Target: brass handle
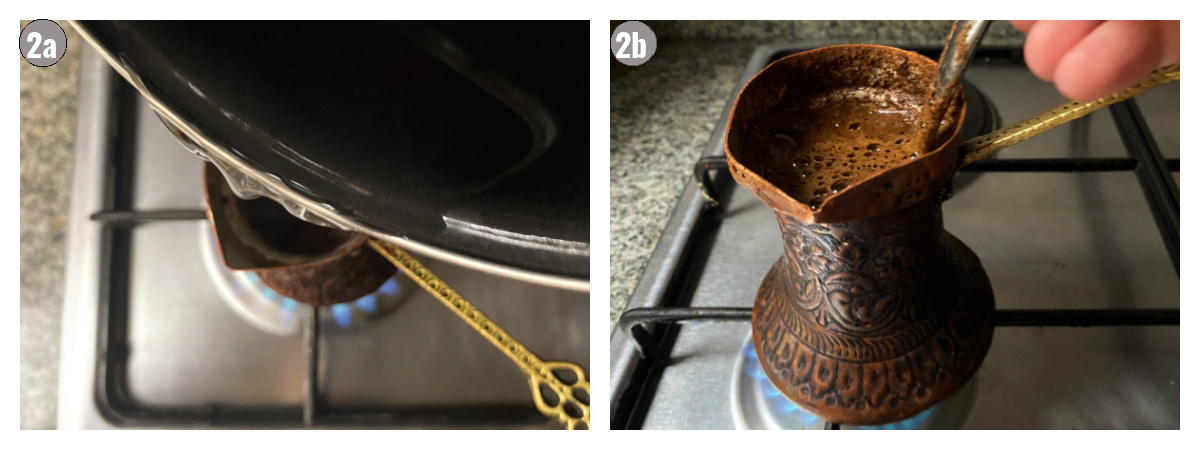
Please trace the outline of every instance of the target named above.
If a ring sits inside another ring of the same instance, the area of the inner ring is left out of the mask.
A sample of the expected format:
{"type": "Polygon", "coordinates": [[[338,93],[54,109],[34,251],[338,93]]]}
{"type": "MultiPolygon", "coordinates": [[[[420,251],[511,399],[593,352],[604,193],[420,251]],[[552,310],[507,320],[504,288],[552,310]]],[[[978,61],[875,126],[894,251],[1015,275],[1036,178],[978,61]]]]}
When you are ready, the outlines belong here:
{"type": "Polygon", "coordinates": [[[528,376],[535,403],[540,412],[563,423],[569,429],[576,429],[581,422],[590,430],[590,386],[585,373],[579,365],[568,362],[544,362],[518,342],[404,250],[398,247],[376,239],[370,239],[371,246],[469,324],[512,360],[528,376]],[[566,372],[573,375],[574,380],[563,380],[555,372],[566,372]],[[543,387],[548,388],[557,398],[548,400],[543,395],[543,387]],[[589,398],[585,401],[576,397],[576,390],[583,393],[589,398]]]}
{"type": "Polygon", "coordinates": [[[1139,83],[1121,92],[1091,102],[1070,102],[1057,106],[1023,121],[988,134],[964,142],[960,147],[961,160],[958,167],[969,164],[984,158],[999,150],[1023,141],[1074,119],[1081,117],[1108,105],[1125,100],[1140,93],[1168,82],[1180,79],[1180,64],[1174,64],[1154,71],[1139,83]]]}

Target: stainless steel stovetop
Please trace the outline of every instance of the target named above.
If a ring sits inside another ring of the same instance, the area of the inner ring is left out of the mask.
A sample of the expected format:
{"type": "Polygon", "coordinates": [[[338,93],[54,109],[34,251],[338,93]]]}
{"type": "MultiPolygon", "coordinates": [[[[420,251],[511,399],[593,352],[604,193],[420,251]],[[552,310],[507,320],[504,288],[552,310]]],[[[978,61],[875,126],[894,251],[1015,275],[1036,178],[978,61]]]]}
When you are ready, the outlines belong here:
{"type": "MultiPolygon", "coordinates": [[[[183,149],[145,102],[90,49],[85,49],[76,162],[69,232],[67,290],[64,308],[58,423],[60,428],[278,428],[307,427],[378,428],[562,428],[535,409],[526,377],[506,357],[429,294],[404,282],[402,273],[374,300],[319,311],[315,347],[306,347],[301,325],[312,309],[271,296],[240,310],[229,297],[255,288],[225,284],[203,217],[202,161],[183,149]],[[139,221],[154,212],[173,211],[163,220],[143,220],[136,225],[90,220],[94,212],[134,210],[139,221]],[[266,310],[279,327],[255,325],[249,317],[266,310]],[[396,309],[369,319],[364,312],[394,304],[396,309]],[[306,380],[316,379],[311,396],[306,380]]],[[[426,261],[428,267],[540,357],[589,365],[588,294],[553,289],[505,279],[436,261],[426,261]]]]}
{"type": "MultiPolygon", "coordinates": [[[[1133,167],[1137,165],[1117,129],[1111,107],[998,153],[999,165],[986,172],[960,174],[954,198],[944,203],[945,227],[978,253],[992,282],[998,310],[1028,310],[1032,317],[1045,310],[1067,310],[1061,319],[1083,310],[1153,309],[1144,320],[1165,323],[1152,326],[1006,326],[997,328],[989,354],[970,386],[959,395],[953,419],[923,426],[1004,429],[1029,428],[1180,428],[1179,276],[1133,167]],[[1082,171],[1057,158],[1089,158],[1100,171],[1082,171]]],[[[714,170],[720,209],[707,211],[700,187],[692,183],[686,189],[632,297],[627,312],[611,341],[613,427],[656,429],[711,429],[795,427],[823,428],[789,403],[771,398],[772,388],[756,385],[748,312],[763,276],[782,252],[782,240],[772,211],[746,191],[729,182],[727,170],[714,170]],[[640,355],[631,334],[635,331],[664,351],[665,359],[656,365],[640,355]],[[756,391],[765,398],[746,401],[745,391],[756,391]],[[649,329],[634,324],[664,323],[649,329]],[[687,308],[724,308],[696,312],[687,308]]],[[[964,77],[994,103],[1004,126],[1065,102],[1052,85],[1035,78],[1020,60],[1019,49],[982,48],[964,77]]],[[[1179,134],[1179,82],[1137,96],[1135,102],[1171,172],[1165,183],[1178,183],[1179,134]]],[[[755,51],[738,88],[770,61],[803,48],[769,45],[755,51]]],[[[728,106],[703,156],[723,158],[723,135],[728,106]]],[[[923,49],[935,56],[940,48],[923,49]]]]}

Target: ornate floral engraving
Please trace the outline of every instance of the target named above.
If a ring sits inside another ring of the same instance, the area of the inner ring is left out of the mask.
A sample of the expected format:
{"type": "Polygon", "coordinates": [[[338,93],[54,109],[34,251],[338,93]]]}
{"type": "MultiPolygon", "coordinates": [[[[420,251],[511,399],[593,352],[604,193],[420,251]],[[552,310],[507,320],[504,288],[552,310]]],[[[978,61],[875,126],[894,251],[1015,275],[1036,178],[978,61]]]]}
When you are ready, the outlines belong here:
{"type": "Polygon", "coordinates": [[[776,215],[783,233],[785,252],[763,281],[754,308],[754,340],[768,377],[791,399],[830,420],[856,424],[888,423],[914,415],[959,389],[975,372],[990,346],[994,305],[990,285],[976,257],[964,245],[943,231],[940,204],[931,200],[891,215],[837,224],[807,224],[781,213],[776,215]]]}

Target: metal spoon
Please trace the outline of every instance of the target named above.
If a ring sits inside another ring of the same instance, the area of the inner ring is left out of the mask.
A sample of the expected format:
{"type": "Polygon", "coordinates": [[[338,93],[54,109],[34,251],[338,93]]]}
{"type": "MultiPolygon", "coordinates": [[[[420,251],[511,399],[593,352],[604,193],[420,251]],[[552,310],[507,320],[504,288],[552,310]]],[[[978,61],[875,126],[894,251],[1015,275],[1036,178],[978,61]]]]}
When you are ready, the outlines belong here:
{"type": "Polygon", "coordinates": [[[955,21],[939,61],[938,73],[934,80],[928,100],[925,104],[918,122],[920,128],[916,134],[914,146],[918,151],[923,153],[929,150],[935,139],[943,117],[950,103],[971,58],[991,23],[987,20],[977,20],[963,21],[955,21]]]}

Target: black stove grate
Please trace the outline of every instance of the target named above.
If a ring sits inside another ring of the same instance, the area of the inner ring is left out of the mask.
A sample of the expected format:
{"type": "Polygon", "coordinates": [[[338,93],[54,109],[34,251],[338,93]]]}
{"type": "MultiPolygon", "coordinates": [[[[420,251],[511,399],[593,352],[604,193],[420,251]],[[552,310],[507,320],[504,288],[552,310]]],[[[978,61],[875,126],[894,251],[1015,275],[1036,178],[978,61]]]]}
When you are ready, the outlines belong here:
{"type": "MultiPolygon", "coordinates": [[[[985,160],[963,167],[966,172],[1134,172],[1144,193],[1165,245],[1178,275],[1179,261],[1179,189],[1169,173],[1179,171],[1179,160],[1163,157],[1134,99],[1108,106],[1129,158],[1065,158],[985,160]]],[[[618,331],[631,337],[640,357],[635,363],[628,383],[613,392],[611,423],[613,429],[640,429],[654,396],[659,378],[670,362],[670,352],[681,324],[711,322],[751,322],[751,307],[632,307],[621,315],[618,322],[618,331]]],[[[1077,309],[997,310],[995,318],[997,327],[1180,326],[1179,308],[1171,309],[1077,309]]],[[[719,222],[716,212],[722,208],[718,200],[732,185],[725,156],[705,156],[694,166],[694,175],[701,194],[707,201],[706,207],[686,245],[687,251],[697,251],[704,243],[696,241],[719,222]]],[[[688,298],[682,293],[694,287],[696,267],[688,267],[691,258],[682,256],[683,265],[672,278],[664,298],[688,298]]],[[[751,67],[765,67],[769,62],[804,49],[780,47],[761,47],[751,62],[751,67]],[[757,56],[768,53],[766,60],[757,56]]],[[[1011,59],[1014,63],[1023,64],[1021,49],[982,47],[974,57],[978,59],[1011,59]]],[[[935,59],[941,48],[928,47],[912,49],[935,59]]],[[[1073,124],[1086,124],[1086,118],[1076,120],[1073,124]]],[[[835,422],[827,429],[841,429],[835,422]]],[[[1076,131],[1087,131],[1082,127],[1076,127],[1076,131]]]]}

